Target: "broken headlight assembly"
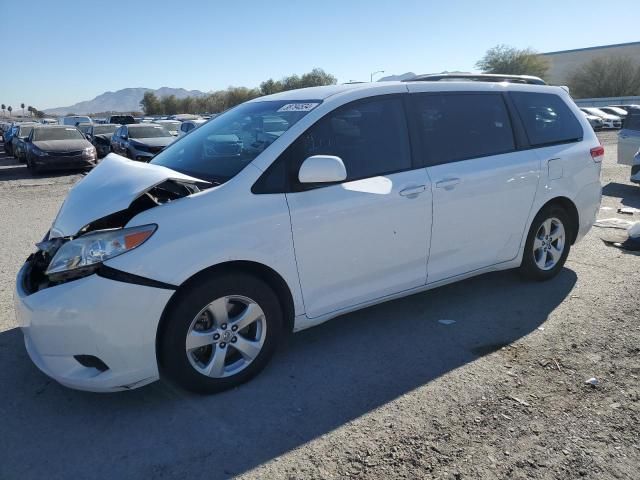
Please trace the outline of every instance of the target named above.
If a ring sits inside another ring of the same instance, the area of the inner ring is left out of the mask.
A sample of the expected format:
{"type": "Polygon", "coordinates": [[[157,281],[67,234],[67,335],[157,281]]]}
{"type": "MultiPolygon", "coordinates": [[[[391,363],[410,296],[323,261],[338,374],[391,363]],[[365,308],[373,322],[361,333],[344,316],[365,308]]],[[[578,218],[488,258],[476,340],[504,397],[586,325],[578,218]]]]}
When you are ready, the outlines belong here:
{"type": "Polygon", "coordinates": [[[56,252],[45,273],[51,281],[65,280],[85,276],[94,272],[105,261],[132,250],[144,243],[157,230],[157,225],[152,224],[143,226],[96,231],[80,236],[61,245],[56,252]]]}

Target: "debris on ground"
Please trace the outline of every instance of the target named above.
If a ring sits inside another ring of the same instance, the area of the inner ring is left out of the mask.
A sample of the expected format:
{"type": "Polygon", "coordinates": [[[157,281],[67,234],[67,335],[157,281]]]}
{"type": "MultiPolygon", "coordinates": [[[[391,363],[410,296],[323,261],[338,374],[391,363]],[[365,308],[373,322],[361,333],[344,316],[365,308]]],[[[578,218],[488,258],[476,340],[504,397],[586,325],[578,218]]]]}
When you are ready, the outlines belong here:
{"type": "Polygon", "coordinates": [[[633,215],[636,213],[640,212],[640,210],[632,207],[620,207],[622,208],[618,208],[617,212],[622,214],[633,215]]]}
{"type": "Polygon", "coordinates": [[[599,385],[599,381],[594,377],[592,377],[585,381],[585,384],[587,384],[595,387],[599,385]]]}

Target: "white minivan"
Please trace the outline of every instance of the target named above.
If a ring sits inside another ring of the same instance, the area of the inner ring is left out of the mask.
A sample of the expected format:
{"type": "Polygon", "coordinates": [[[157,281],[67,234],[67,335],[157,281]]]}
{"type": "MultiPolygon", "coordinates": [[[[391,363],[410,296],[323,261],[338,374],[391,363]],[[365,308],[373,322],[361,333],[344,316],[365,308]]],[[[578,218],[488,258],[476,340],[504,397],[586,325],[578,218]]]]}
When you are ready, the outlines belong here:
{"type": "Polygon", "coordinates": [[[595,220],[601,199],[600,170],[604,151],[587,120],[563,88],[515,83],[471,81],[431,81],[419,77],[413,81],[339,85],[292,90],[252,100],[227,111],[170,145],[147,164],[111,154],[73,187],[48,232],[18,274],[14,301],[29,356],[42,371],[68,387],[103,392],[130,389],[164,378],[193,391],[216,392],[238,385],[259,373],[286,332],[302,330],[351,311],[490,271],[516,268],[534,280],[550,280],[562,269],[571,245],[585,235],[595,220]]]}

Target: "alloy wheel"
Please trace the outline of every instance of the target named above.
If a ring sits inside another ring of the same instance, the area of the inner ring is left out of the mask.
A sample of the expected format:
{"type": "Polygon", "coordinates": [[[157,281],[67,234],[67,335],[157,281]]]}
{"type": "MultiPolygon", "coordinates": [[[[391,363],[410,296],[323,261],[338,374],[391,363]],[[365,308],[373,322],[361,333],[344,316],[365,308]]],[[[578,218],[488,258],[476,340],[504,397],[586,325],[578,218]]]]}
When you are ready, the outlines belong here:
{"type": "Polygon", "coordinates": [[[559,262],[563,254],[565,248],[566,236],[564,225],[558,218],[553,217],[545,220],[540,226],[536,233],[533,243],[533,253],[535,262],[539,269],[546,271],[553,269],[559,262]]]}
{"type": "Polygon", "coordinates": [[[261,307],[253,300],[247,297],[236,295],[232,295],[219,298],[210,303],[199,312],[192,321],[188,330],[185,343],[185,351],[190,363],[195,370],[204,375],[215,378],[222,378],[237,374],[249,366],[260,352],[265,341],[267,326],[265,315],[261,307]]]}

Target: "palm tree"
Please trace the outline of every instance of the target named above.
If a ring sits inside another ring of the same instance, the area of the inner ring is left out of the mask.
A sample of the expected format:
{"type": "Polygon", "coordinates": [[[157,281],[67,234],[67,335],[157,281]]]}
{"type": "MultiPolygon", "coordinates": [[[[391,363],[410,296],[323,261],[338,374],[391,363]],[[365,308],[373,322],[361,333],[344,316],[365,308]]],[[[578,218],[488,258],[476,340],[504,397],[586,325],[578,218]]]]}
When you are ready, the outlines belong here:
{"type": "Polygon", "coordinates": [[[7,110],[9,111],[11,117],[12,113],[12,109],[13,110],[12,106],[8,106],[7,110]]]}
{"type": "Polygon", "coordinates": [[[24,114],[25,104],[23,103],[21,103],[22,113],[22,117],[26,116],[24,114]]]}
{"type": "Polygon", "coordinates": [[[1,104],[1,109],[3,113],[3,118],[5,115],[6,106],[5,104],[1,104]]]}

